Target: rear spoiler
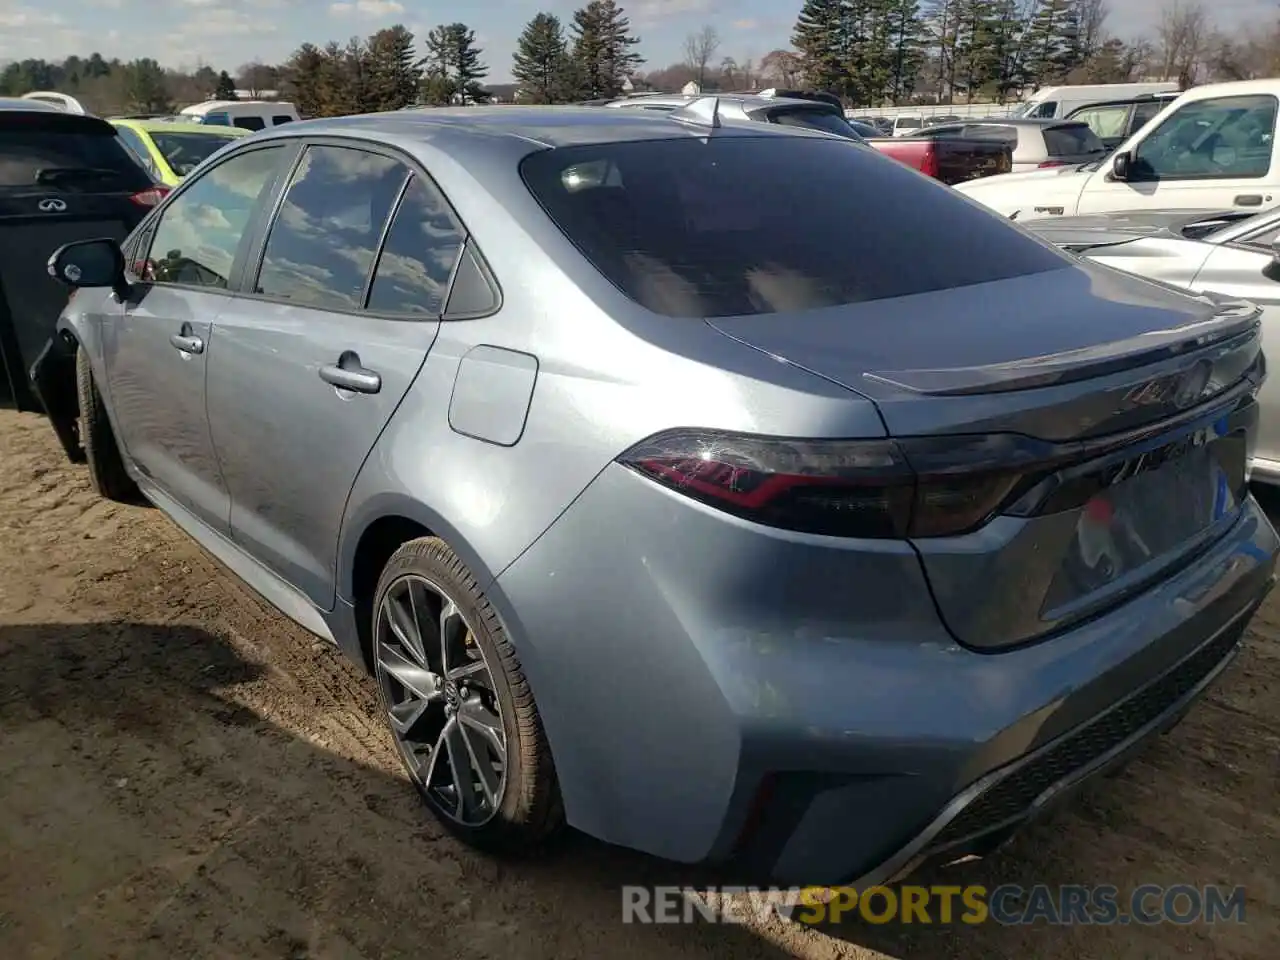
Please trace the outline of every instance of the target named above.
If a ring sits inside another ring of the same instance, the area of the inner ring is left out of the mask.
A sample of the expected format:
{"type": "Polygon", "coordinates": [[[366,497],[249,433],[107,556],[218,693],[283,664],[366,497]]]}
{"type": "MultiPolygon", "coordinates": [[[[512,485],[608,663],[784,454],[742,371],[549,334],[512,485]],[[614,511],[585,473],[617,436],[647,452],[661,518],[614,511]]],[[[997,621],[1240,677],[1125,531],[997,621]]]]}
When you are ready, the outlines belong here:
{"type": "Polygon", "coordinates": [[[1101,376],[1196,350],[1260,330],[1262,309],[1246,300],[1216,300],[1204,295],[1195,298],[1217,306],[1215,312],[1205,320],[1166,330],[1151,331],[1126,339],[1086,348],[998,364],[955,368],[868,372],[862,375],[867,379],[913,393],[934,396],[957,396],[991,394],[1059,385],[1101,376]]]}
{"type": "Polygon", "coordinates": [[[57,110],[0,110],[0,130],[40,130],[90,134],[95,135],[116,136],[115,128],[105,120],[97,116],[62,112],[57,110]]]}

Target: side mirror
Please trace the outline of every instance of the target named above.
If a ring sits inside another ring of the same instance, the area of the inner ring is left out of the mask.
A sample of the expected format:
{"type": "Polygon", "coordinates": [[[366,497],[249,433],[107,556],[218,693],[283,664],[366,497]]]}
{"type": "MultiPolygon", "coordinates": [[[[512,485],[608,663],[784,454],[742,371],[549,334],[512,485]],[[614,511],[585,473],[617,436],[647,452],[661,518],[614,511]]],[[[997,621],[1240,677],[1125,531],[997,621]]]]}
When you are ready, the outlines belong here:
{"type": "Polygon", "coordinates": [[[125,275],[125,260],[119,245],[113,239],[103,238],[70,242],[58,248],[49,259],[47,269],[51,277],[73,288],[97,288],[110,287],[122,300],[127,298],[130,291],[125,275]]]}
{"type": "Polygon", "coordinates": [[[1132,161],[1131,155],[1127,152],[1119,152],[1114,155],[1112,165],[1111,174],[1112,178],[1118,181],[1127,181],[1130,177],[1132,161]]]}

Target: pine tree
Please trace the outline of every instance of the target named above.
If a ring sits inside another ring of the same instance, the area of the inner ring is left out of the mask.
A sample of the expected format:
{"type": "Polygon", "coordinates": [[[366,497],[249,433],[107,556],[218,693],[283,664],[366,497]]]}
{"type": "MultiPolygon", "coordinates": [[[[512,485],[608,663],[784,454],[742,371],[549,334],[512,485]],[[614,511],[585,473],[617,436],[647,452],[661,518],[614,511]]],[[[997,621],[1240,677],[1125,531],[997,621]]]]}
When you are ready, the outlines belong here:
{"type": "Polygon", "coordinates": [[[1040,0],[1026,28],[1025,51],[1025,64],[1028,83],[1035,89],[1054,83],[1061,76],[1064,51],[1063,42],[1071,0],[1040,0]]]}
{"type": "Polygon", "coordinates": [[[228,73],[224,70],[217,75],[216,83],[216,87],[213,94],[213,99],[229,101],[238,99],[236,92],[235,83],[228,73]]]}
{"type": "Polygon", "coordinates": [[[891,46],[891,79],[889,97],[891,102],[897,102],[906,98],[914,92],[919,75],[926,56],[927,44],[926,28],[921,18],[919,0],[891,0],[886,12],[889,23],[888,35],[891,46]]]}
{"type": "Polygon", "coordinates": [[[552,14],[539,12],[526,26],[519,39],[513,59],[512,75],[521,85],[521,91],[525,99],[535,103],[559,103],[571,96],[567,45],[559,19],[552,14]]]}
{"type": "Polygon", "coordinates": [[[131,110],[141,113],[171,113],[173,106],[169,92],[165,73],[156,60],[149,58],[143,58],[124,65],[124,92],[131,110]]]}
{"type": "Polygon", "coordinates": [[[853,13],[847,0],[805,0],[797,19],[791,42],[801,54],[804,74],[808,84],[817,89],[832,92],[844,98],[851,98],[855,91],[855,82],[849,71],[854,45],[854,28],[853,13]]]}
{"type": "Polygon", "coordinates": [[[480,58],[482,51],[476,47],[474,31],[461,22],[433,27],[426,39],[427,54],[420,66],[427,67],[423,87],[424,98],[433,103],[457,103],[465,106],[486,100],[488,96],[479,82],[489,73],[480,58]]]}
{"type": "Polygon", "coordinates": [[[631,34],[630,21],[615,0],[591,0],[588,4],[575,12],[571,30],[574,38],[571,60],[579,97],[590,99],[613,97],[620,93],[624,82],[644,60],[632,50],[640,41],[631,34]]]}
{"type": "Polygon", "coordinates": [[[402,25],[398,24],[371,35],[367,44],[369,67],[369,109],[382,111],[402,109],[417,102],[422,73],[415,56],[413,34],[402,25]]]}
{"type": "Polygon", "coordinates": [[[321,96],[326,66],[326,54],[311,43],[304,43],[284,65],[284,87],[302,117],[315,117],[327,115],[322,110],[321,96]]]}

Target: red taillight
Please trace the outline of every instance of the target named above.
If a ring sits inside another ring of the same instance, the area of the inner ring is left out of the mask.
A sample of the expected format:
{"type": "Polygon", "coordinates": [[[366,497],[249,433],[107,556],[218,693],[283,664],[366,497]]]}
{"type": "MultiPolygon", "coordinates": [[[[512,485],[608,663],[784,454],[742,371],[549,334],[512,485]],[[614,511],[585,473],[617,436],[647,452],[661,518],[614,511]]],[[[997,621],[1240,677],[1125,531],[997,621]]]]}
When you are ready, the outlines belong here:
{"type": "Polygon", "coordinates": [[[134,194],[129,198],[135,203],[143,207],[154,207],[164,199],[171,190],[168,186],[157,184],[149,188],[134,194]]]}
{"type": "Polygon", "coordinates": [[[936,149],[933,144],[929,144],[926,149],[920,165],[920,172],[924,173],[928,176],[936,179],[939,176],[940,170],[938,162],[936,149]]]}
{"type": "Polygon", "coordinates": [[[1051,168],[1064,166],[1068,165],[1066,161],[1058,160],[1048,160],[1038,164],[1038,168],[1051,168]]]}
{"type": "Polygon", "coordinates": [[[955,535],[973,530],[987,522],[1026,479],[1020,470],[993,469],[991,437],[975,446],[975,438],[903,440],[798,440],[683,429],[664,432],[634,447],[620,458],[620,462],[672,489],[729,513],[766,525],[816,534],[865,538],[929,537],[955,535]]]}

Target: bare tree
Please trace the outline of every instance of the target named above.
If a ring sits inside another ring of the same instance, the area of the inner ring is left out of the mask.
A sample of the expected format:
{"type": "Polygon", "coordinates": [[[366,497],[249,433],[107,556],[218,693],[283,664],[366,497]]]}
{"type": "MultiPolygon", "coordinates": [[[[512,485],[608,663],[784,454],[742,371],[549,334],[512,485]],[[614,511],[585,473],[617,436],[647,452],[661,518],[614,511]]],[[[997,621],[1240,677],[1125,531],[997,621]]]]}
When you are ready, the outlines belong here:
{"type": "Polygon", "coordinates": [[[1162,12],[1157,34],[1163,79],[1170,79],[1176,77],[1184,87],[1192,85],[1209,39],[1208,16],[1198,0],[1170,0],[1162,12]]]}
{"type": "Polygon", "coordinates": [[[713,26],[705,25],[700,31],[687,35],[684,44],[685,64],[693,71],[695,81],[700,89],[704,88],[709,65],[720,45],[720,39],[717,31],[713,26]]]}
{"type": "Polygon", "coordinates": [[[1076,10],[1079,22],[1079,37],[1085,56],[1092,56],[1107,39],[1104,33],[1104,27],[1109,11],[1107,0],[1078,0],[1076,10]]]}

